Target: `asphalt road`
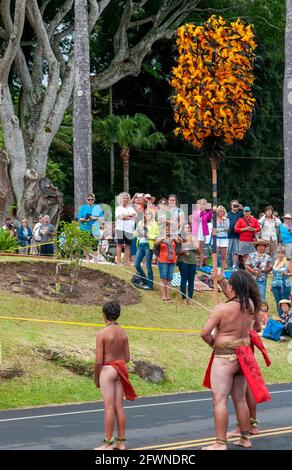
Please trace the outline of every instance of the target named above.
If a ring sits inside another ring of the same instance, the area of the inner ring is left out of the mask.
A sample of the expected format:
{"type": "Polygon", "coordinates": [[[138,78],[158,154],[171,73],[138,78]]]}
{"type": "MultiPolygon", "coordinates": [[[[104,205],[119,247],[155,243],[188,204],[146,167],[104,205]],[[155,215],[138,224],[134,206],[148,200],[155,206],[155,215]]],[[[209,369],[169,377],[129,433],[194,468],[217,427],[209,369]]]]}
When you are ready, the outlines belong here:
{"type": "MultiPolygon", "coordinates": [[[[214,430],[212,400],[209,392],[188,393],[138,399],[134,402],[126,402],[127,424],[127,444],[130,449],[199,449],[205,444],[209,444],[214,438],[214,430]]],[[[0,412],[0,450],[55,450],[92,449],[103,440],[103,402],[97,402],[88,404],[60,406],[53,406],[40,408],[4,411],[0,412]]],[[[292,450],[292,383],[273,385],[269,387],[272,394],[272,401],[258,406],[258,417],[262,434],[253,439],[253,449],[264,450],[292,450]]],[[[232,406],[230,403],[230,427],[234,424],[235,418],[232,406]]],[[[230,442],[229,449],[235,448],[230,442]]]]}

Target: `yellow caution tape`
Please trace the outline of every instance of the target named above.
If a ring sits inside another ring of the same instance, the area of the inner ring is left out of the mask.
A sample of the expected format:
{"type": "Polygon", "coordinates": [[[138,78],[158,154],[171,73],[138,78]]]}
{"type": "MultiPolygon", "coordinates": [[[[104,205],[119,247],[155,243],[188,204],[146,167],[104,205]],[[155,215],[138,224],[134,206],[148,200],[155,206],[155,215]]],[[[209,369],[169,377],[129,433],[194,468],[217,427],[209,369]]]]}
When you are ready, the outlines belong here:
{"type": "MultiPolygon", "coordinates": [[[[105,327],[105,324],[84,323],[80,322],[58,321],[59,320],[36,319],[21,317],[0,316],[0,320],[26,321],[29,322],[47,323],[58,324],[77,326],[96,327],[105,327]]],[[[142,331],[153,331],[168,332],[185,333],[190,334],[194,333],[198,333],[202,330],[183,329],[161,328],[149,327],[127,326],[121,325],[122,328],[126,329],[142,331]]]]}

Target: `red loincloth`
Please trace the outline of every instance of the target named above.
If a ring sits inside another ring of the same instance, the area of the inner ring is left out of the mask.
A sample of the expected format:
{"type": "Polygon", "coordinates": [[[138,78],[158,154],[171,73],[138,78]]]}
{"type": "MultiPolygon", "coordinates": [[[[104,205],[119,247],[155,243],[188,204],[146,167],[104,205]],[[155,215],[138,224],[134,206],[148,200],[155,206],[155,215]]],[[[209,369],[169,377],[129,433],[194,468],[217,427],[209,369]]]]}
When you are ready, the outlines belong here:
{"type": "MultiPolygon", "coordinates": [[[[270,394],[265,384],[259,367],[254,356],[252,347],[255,345],[260,349],[265,359],[267,366],[270,365],[271,361],[268,357],[267,352],[261,340],[258,336],[256,332],[250,331],[251,346],[245,345],[238,346],[235,350],[236,355],[243,373],[252,392],[256,402],[259,403],[272,400],[270,394]]],[[[206,371],[203,383],[204,386],[211,389],[211,370],[214,358],[214,353],[213,353],[206,371]]]]}
{"type": "Polygon", "coordinates": [[[249,335],[251,343],[252,350],[254,351],[254,346],[256,346],[261,352],[264,358],[267,367],[271,365],[271,361],[269,357],[266,349],[261,339],[258,334],[255,330],[250,330],[249,333],[249,335]]]}
{"type": "Polygon", "coordinates": [[[125,396],[127,400],[134,400],[137,396],[133,387],[129,379],[128,370],[125,361],[121,360],[117,360],[104,364],[105,365],[109,365],[113,367],[116,370],[119,375],[123,388],[125,396]]]}

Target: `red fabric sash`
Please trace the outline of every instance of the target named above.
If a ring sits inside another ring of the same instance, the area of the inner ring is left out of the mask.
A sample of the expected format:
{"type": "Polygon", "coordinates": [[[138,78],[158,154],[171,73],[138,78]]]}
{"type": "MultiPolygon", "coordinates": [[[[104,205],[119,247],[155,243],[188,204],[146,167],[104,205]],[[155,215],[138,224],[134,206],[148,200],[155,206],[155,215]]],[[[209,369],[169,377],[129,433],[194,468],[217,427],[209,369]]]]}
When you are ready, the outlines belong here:
{"type": "MultiPolygon", "coordinates": [[[[251,346],[238,346],[235,351],[238,360],[243,373],[252,392],[256,402],[259,403],[271,400],[271,397],[262,377],[260,369],[255,359],[252,348],[251,346]]],[[[271,363],[264,346],[257,334],[250,331],[250,334],[252,345],[256,345],[263,353],[267,366],[271,363]]],[[[210,360],[204,377],[203,386],[211,389],[211,371],[214,358],[214,353],[213,353],[210,360]]]]}
{"type": "Polygon", "coordinates": [[[256,346],[261,352],[264,358],[267,367],[271,365],[271,361],[269,357],[266,349],[261,339],[258,334],[255,330],[251,330],[249,331],[249,335],[250,337],[252,350],[254,351],[254,346],[256,346]]]}
{"type": "Polygon", "coordinates": [[[123,388],[125,396],[127,400],[134,400],[137,396],[133,387],[129,379],[128,370],[125,361],[121,360],[117,360],[104,364],[105,365],[109,365],[113,367],[116,370],[119,375],[123,388]]]}

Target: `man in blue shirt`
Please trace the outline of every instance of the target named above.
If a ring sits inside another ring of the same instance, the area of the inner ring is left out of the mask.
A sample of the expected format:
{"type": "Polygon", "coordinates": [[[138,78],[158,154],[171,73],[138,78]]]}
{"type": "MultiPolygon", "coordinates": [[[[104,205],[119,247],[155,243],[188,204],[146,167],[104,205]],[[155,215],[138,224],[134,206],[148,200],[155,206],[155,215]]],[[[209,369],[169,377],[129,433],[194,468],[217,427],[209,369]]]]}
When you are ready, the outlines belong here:
{"type": "Polygon", "coordinates": [[[286,251],[286,258],[289,262],[290,261],[292,260],[292,215],[288,213],[284,215],[284,221],[280,226],[280,240],[283,246],[285,247],[286,251]]]}
{"type": "Polygon", "coordinates": [[[86,231],[93,235],[95,238],[99,238],[99,232],[100,222],[104,214],[101,208],[98,204],[94,204],[95,202],[95,195],[91,193],[87,197],[87,204],[83,204],[80,208],[78,214],[78,220],[80,223],[80,230],[86,231]]]}
{"type": "Polygon", "coordinates": [[[238,265],[239,241],[239,235],[234,230],[237,220],[243,217],[243,213],[240,205],[237,200],[232,200],[230,204],[231,206],[231,210],[227,216],[229,220],[228,241],[229,239],[228,248],[228,261],[229,267],[236,268],[238,265]]]}

